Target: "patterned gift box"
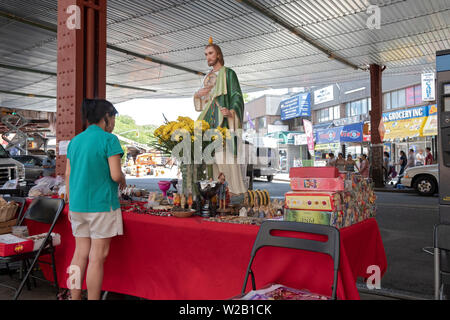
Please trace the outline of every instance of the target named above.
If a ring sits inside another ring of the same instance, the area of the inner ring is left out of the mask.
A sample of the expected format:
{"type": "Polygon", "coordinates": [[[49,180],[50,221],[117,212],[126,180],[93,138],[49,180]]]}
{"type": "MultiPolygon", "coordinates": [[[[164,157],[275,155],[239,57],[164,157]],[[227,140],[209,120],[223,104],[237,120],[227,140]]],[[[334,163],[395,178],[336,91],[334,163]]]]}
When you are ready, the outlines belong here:
{"type": "Polygon", "coordinates": [[[293,191],[344,191],[344,181],[341,177],[337,178],[294,178],[296,177],[290,179],[290,186],[293,191]]]}

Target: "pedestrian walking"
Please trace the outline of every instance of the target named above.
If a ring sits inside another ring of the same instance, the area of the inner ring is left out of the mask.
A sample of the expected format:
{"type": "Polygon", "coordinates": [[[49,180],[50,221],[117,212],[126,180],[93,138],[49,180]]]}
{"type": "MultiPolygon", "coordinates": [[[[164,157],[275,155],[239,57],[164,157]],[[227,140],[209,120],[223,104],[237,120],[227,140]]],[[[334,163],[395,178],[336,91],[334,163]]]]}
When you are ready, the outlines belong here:
{"type": "Polygon", "coordinates": [[[423,149],[420,149],[416,156],[416,160],[415,165],[418,166],[423,166],[425,163],[425,157],[423,149]]]}
{"type": "Polygon", "coordinates": [[[400,158],[398,163],[396,164],[400,165],[400,170],[399,175],[401,176],[404,172],[407,166],[408,161],[406,155],[404,151],[400,151],[400,158]]]}
{"type": "Polygon", "coordinates": [[[69,201],[69,216],[75,241],[75,250],[71,264],[71,269],[75,271],[76,277],[74,286],[70,288],[72,300],[81,300],[81,289],[86,271],[86,280],[89,300],[99,300],[102,288],[104,263],[108,255],[111,239],[116,236],[123,234],[123,228],[122,217],[119,200],[119,186],[122,190],[126,185],[125,177],[121,169],[121,159],[123,155],[123,151],[117,137],[111,133],[114,128],[117,111],[111,103],[105,100],[95,100],[85,99],[82,106],[83,123],[89,125],[85,131],[73,138],[68,147],[66,170],[66,197],[69,201]]]}
{"type": "Polygon", "coordinates": [[[339,153],[336,162],[335,161],[336,167],[340,172],[344,172],[346,171],[345,167],[346,161],[342,153],[339,153]]]}
{"type": "Polygon", "coordinates": [[[431,148],[427,147],[426,150],[425,165],[432,165],[434,161],[434,160],[433,156],[431,152],[431,148]]]}
{"type": "Polygon", "coordinates": [[[333,153],[329,153],[329,157],[327,161],[327,166],[330,167],[335,167],[336,165],[336,159],[334,154],[333,153]]]}
{"type": "Polygon", "coordinates": [[[352,155],[350,154],[349,154],[345,163],[345,170],[348,172],[355,172],[355,169],[356,163],[353,159],[352,155]]]}
{"type": "Polygon", "coordinates": [[[415,158],[415,153],[413,149],[410,149],[408,155],[406,169],[410,168],[415,167],[416,157],[415,158]]]}
{"type": "Polygon", "coordinates": [[[385,184],[387,182],[390,172],[390,157],[388,152],[384,152],[383,163],[383,168],[385,184]]]}
{"type": "Polygon", "coordinates": [[[368,159],[367,160],[367,155],[363,154],[360,159],[360,164],[359,171],[361,175],[365,178],[369,178],[369,169],[370,165],[368,159]]]}

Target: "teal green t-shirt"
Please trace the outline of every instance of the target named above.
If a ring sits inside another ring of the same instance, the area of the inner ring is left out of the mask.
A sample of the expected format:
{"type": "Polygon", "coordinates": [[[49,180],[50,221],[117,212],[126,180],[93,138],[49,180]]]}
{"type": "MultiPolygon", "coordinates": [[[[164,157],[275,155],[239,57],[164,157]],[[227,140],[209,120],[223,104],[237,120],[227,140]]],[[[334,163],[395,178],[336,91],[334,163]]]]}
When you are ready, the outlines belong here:
{"type": "Polygon", "coordinates": [[[118,138],[114,135],[105,131],[97,125],[91,125],[85,131],[73,138],[68,147],[67,157],[70,161],[71,168],[69,186],[69,210],[73,212],[108,212],[120,208],[120,204],[118,196],[118,184],[112,180],[108,160],[111,156],[118,155],[123,155],[123,151],[119,142],[118,138]]]}

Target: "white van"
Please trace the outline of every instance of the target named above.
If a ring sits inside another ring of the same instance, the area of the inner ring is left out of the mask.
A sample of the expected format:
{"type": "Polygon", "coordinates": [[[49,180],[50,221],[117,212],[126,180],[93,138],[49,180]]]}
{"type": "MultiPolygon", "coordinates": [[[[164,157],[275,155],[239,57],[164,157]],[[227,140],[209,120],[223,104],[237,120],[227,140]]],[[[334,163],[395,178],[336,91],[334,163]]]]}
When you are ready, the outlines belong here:
{"type": "Polygon", "coordinates": [[[264,175],[270,183],[273,179],[275,174],[280,173],[280,162],[278,150],[274,148],[264,147],[258,147],[256,151],[256,156],[261,159],[268,164],[260,163],[253,165],[253,176],[258,178],[264,175]]]}

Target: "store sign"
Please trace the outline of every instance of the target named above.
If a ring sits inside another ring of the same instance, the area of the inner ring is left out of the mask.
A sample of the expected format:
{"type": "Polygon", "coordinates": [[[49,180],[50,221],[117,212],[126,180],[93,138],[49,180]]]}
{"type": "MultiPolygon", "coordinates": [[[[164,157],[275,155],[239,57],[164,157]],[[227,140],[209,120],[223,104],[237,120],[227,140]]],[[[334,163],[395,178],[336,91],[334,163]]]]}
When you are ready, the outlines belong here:
{"type": "Polygon", "coordinates": [[[340,136],[342,127],[337,127],[339,128],[333,128],[322,130],[318,130],[316,133],[316,143],[319,144],[339,143],[340,141],[340,136]]]}
{"type": "Polygon", "coordinates": [[[311,93],[303,93],[298,95],[297,95],[281,102],[280,104],[281,112],[281,120],[287,120],[300,117],[307,117],[311,116],[311,93]]]}
{"type": "Polygon", "coordinates": [[[428,114],[429,114],[423,129],[422,136],[434,136],[438,134],[438,123],[437,106],[435,105],[430,105],[429,108],[428,114]]]}
{"type": "Polygon", "coordinates": [[[314,157],[314,138],[313,125],[311,121],[307,120],[304,119],[303,121],[304,129],[306,134],[307,140],[308,150],[311,156],[314,157]]]}
{"type": "Polygon", "coordinates": [[[435,74],[433,73],[425,73],[427,74],[422,74],[422,100],[425,101],[435,101],[435,90],[436,92],[435,85],[435,74]]]}
{"type": "Polygon", "coordinates": [[[305,134],[298,134],[300,135],[295,135],[294,139],[295,143],[295,145],[307,145],[308,143],[307,135],[305,134]]]}
{"type": "Polygon", "coordinates": [[[316,144],[339,143],[346,143],[351,142],[358,143],[363,142],[363,123],[358,123],[350,125],[338,127],[322,130],[318,130],[316,133],[316,144]]]}
{"type": "Polygon", "coordinates": [[[340,142],[362,142],[363,140],[363,123],[357,123],[359,124],[354,124],[342,127],[342,130],[340,136],[340,142]]]}
{"type": "Polygon", "coordinates": [[[428,115],[428,106],[423,106],[425,107],[420,107],[409,109],[396,111],[383,114],[383,120],[385,123],[388,122],[416,118],[427,117],[428,115]]]}
{"type": "Polygon", "coordinates": [[[268,129],[267,133],[272,133],[276,132],[287,131],[289,130],[289,126],[287,125],[268,125],[268,129]]]}
{"type": "Polygon", "coordinates": [[[314,103],[315,105],[331,101],[335,100],[334,99],[334,87],[333,85],[321,89],[319,90],[314,91],[314,103]]]}
{"type": "Polygon", "coordinates": [[[390,140],[399,139],[421,137],[423,129],[429,113],[429,106],[425,106],[421,107],[404,110],[397,111],[383,114],[383,121],[385,132],[384,140],[390,140]]]}

